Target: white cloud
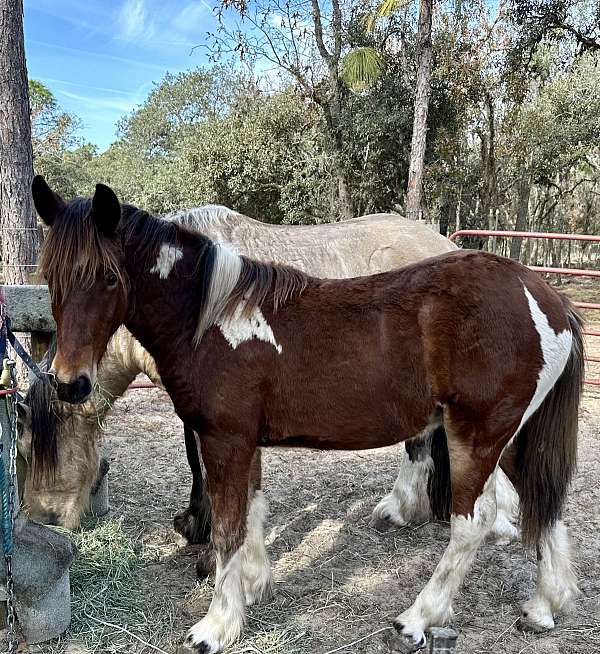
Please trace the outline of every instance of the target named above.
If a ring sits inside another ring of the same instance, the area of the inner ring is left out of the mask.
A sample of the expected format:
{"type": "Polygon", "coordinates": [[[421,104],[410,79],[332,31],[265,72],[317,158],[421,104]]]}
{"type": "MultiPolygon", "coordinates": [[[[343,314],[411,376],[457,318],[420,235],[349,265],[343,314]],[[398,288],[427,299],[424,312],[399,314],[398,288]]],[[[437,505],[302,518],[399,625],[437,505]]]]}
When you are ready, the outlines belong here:
{"type": "Polygon", "coordinates": [[[141,101],[133,97],[128,100],[121,98],[109,97],[98,95],[84,95],[63,90],[59,90],[59,94],[88,107],[107,110],[122,114],[128,113],[141,101]]]}
{"type": "Polygon", "coordinates": [[[128,41],[145,40],[152,38],[156,31],[154,22],[149,18],[145,0],[126,0],[122,7],[118,17],[118,27],[121,38],[128,41]]]}
{"type": "Polygon", "coordinates": [[[203,24],[205,25],[207,11],[204,5],[196,0],[194,0],[175,15],[171,23],[171,28],[180,33],[197,35],[203,24]]]}

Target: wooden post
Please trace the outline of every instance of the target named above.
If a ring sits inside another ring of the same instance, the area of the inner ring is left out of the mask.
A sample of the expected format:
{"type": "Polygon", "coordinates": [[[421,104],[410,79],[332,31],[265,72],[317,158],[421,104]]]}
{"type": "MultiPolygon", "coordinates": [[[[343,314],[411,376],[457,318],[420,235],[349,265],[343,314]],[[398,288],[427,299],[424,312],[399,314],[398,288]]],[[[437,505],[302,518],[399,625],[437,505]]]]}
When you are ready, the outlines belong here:
{"type": "Polygon", "coordinates": [[[31,335],[31,356],[36,363],[39,363],[49,348],[52,341],[53,335],[51,332],[34,331],[31,335]]]}

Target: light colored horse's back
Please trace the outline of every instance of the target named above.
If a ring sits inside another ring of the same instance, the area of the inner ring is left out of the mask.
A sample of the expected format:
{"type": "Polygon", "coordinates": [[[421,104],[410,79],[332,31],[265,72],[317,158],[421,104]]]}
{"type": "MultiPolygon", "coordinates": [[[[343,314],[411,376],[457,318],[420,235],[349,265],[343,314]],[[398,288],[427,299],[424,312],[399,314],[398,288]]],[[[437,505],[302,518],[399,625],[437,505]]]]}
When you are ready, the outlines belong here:
{"type": "Polygon", "coordinates": [[[166,218],[200,231],[216,241],[231,243],[240,254],[264,261],[272,261],[293,266],[313,276],[328,278],[344,278],[368,275],[386,271],[455,249],[456,245],[423,223],[412,221],[396,214],[384,213],[368,215],[341,222],[312,225],[274,225],[258,221],[219,205],[208,206],[171,214],[166,218]]]}

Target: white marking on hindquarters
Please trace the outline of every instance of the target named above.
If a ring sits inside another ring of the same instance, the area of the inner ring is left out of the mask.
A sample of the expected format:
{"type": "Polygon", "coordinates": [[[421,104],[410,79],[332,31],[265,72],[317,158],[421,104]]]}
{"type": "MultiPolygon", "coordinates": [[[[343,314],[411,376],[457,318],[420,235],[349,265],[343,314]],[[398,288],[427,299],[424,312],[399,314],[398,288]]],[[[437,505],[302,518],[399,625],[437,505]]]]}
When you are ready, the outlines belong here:
{"type": "Polygon", "coordinates": [[[271,344],[280,355],[282,352],[282,346],[277,342],[272,329],[266,320],[260,308],[256,306],[249,316],[244,316],[245,303],[241,302],[236,308],[232,315],[219,319],[216,323],[225,338],[234,350],[241,344],[252,339],[257,339],[271,344]]]}
{"type": "Polygon", "coordinates": [[[163,243],[160,247],[159,253],[155,265],[150,270],[151,273],[157,273],[161,279],[167,279],[177,261],[183,258],[183,251],[172,244],[168,243],[163,243]]]}
{"type": "Polygon", "coordinates": [[[270,562],[265,548],[264,525],[268,511],[267,503],[262,491],[258,490],[255,493],[249,508],[247,520],[247,532],[243,548],[242,573],[242,580],[247,606],[259,602],[269,597],[272,591],[272,576],[270,562]]]}
{"type": "Polygon", "coordinates": [[[234,642],[242,632],[245,621],[245,600],[242,582],[242,564],[243,558],[242,548],[239,548],[223,568],[221,557],[217,553],[217,564],[215,586],[212,600],[206,616],[192,627],[188,632],[185,643],[189,647],[198,647],[205,645],[202,651],[206,654],[215,654],[234,642]]]}
{"type": "Polygon", "coordinates": [[[410,522],[423,521],[429,520],[431,515],[427,486],[430,472],[433,468],[433,460],[429,455],[423,460],[412,462],[403,446],[399,471],[391,493],[382,498],[373,511],[373,519],[387,521],[399,527],[403,526],[410,522]]]}
{"type": "Polygon", "coordinates": [[[569,358],[572,347],[572,334],[570,330],[566,329],[557,334],[550,325],[547,317],[542,311],[534,297],[524,284],[524,291],[528,302],[531,315],[534,325],[540,337],[540,345],[543,357],[543,365],[539,372],[536,390],[523,416],[515,435],[517,434],[523,425],[539,407],[562,373],[569,358]]]}
{"type": "Polygon", "coordinates": [[[431,626],[442,625],[450,620],[452,613],[452,601],[460,586],[474,558],[479,545],[484,539],[494,522],[496,514],[496,499],[495,494],[496,474],[494,471],[485,483],[482,493],[475,502],[472,516],[451,515],[451,532],[450,541],[432,576],[409,609],[397,617],[395,622],[403,626],[401,632],[416,643],[424,639],[424,631],[431,626]]]}
{"type": "Polygon", "coordinates": [[[523,605],[523,618],[528,625],[537,630],[554,628],[554,615],[568,607],[578,592],[576,576],[571,560],[571,545],[566,526],[562,521],[557,521],[540,539],[538,543],[539,552],[537,585],[535,595],[523,605]]]}
{"type": "Polygon", "coordinates": [[[219,320],[238,281],[242,268],[242,260],[235,250],[226,244],[214,243],[214,262],[208,292],[198,320],[198,323],[193,342],[197,345],[206,331],[219,320]]]}

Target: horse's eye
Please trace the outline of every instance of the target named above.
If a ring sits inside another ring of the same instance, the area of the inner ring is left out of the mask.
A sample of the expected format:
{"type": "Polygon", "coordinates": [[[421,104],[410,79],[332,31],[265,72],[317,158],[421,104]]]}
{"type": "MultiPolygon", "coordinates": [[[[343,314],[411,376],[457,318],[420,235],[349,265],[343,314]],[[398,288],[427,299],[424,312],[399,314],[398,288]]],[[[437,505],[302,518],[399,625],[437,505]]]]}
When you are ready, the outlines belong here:
{"type": "Polygon", "coordinates": [[[117,283],[117,277],[115,273],[111,271],[108,271],[105,276],[105,283],[108,288],[112,288],[116,287],[117,283]]]}

